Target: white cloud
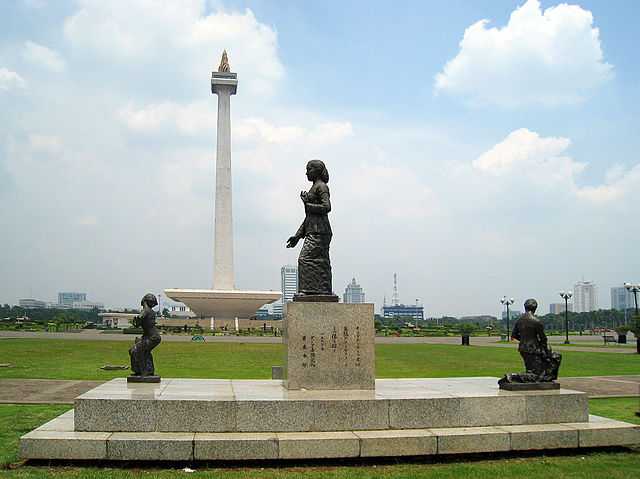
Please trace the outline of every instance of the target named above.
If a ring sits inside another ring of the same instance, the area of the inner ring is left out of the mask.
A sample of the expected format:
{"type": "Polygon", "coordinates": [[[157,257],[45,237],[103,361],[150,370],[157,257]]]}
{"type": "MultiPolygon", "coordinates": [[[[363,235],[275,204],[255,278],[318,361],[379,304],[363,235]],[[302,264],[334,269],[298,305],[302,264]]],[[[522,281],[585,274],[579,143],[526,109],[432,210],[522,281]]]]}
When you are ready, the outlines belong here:
{"type": "Polygon", "coordinates": [[[308,144],[315,146],[333,144],[353,135],[353,128],[350,122],[323,122],[309,126],[290,125],[280,126],[273,124],[262,118],[247,118],[241,120],[233,129],[234,140],[251,142],[260,141],[275,144],[290,144],[294,142],[308,144]]]}
{"type": "Polygon", "coordinates": [[[59,137],[50,135],[30,134],[28,138],[30,150],[35,153],[41,153],[54,154],[60,152],[62,148],[62,143],[59,137]]]}
{"type": "Polygon", "coordinates": [[[61,72],[65,70],[65,63],[60,54],[53,50],[42,45],[29,41],[24,43],[23,52],[23,58],[31,63],[54,72],[61,72]]]}
{"type": "Polygon", "coordinates": [[[594,203],[598,203],[602,204],[611,202],[621,200],[628,196],[628,201],[635,202],[635,196],[640,189],[640,164],[637,164],[630,169],[626,171],[617,167],[612,171],[607,172],[607,177],[604,183],[601,185],[582,187],[577,193],[578,197],[588,200],[594,203]]]}
{"type": "Polygon", "coordinates": [[[599,36],[599,30],[593,26],[593,14],[577,5],[560,4],[542,11],[538,0],[529,0],[511,14],[508,24],[502,28],[488,28],[489,19],[478,21],[466,29],[458,53],[435,78],[435,90],[463,97],[476,104],[494,104],[506,107],[515,107],[523,105],[541,105],[550,106],[575,103],[584,99],[588,92],[611,78],[613,67],[604,61],[599,36]]]}
{"type": "Polygon", "coordinates": [[[182,71],[198,79],[208,70],[217,68],[222,50],[227,49],[232,70],[237,72],[246,89],[257,94],[269,94],[275,87],[276,83],[285,73],[277,53],[277,35],[274,29],[259,22],[250,9],[240,12],[219,11],[206,15],[204,0],[190,0],[179,2],[159,2],[148,0],[135,0],[124,2],[107,2],[96,0],[82,0],[80,9],[65,21],[64,31],[68,40],[78,49],[94,53],[112,60],[140,63],[170,63],[173,71],[182,71]]]}
{"type": "Polygon", "coordinates": [[[620,165],[615,165],[608,170],[601,184],[585,186],[579,186],[580,175],[588,165],[576,161],[566,152],[572,142],[567,138],[559,137],[542,137],[538,134],[527,129],[523,128],[510,133],[503,141],[495,145],[472,162],[472,167],[477,171],[499,178],[504,182],[516,185],[520,190],[519,194],[524,195],[523,184],[533,185],[546,191],[554,190],[558,193],[568,193],[577,199],[601,204],[621,199],[640,189],[640,163],[627,170],[620,165]]]}
{"type": "Polygon", "coordinates": [[[98,220],[96,216],[94,215],[84,215],[86,216],[81,216],[78,220],[78,224],[82,226],[94,226],[98,224],[98,220]]]}
{"type": "MultiPolygon", "coordinates": [[[[138,108],[130,104],[120,109],[117,114],[121,122],[134,132],[161,133],[172,131],[187,135],[204,135],[209,136],[216,131],[216,116],[215,103],[208,101],[183,104],[167,101],[145,105],[138,108]]],[[[333,144],[353,135],[353,127],[349,121],[323,121],[307,125],[278,125],[262,117],[245,117],[233,123],[233,140],[235,145],[266,143],[264,144],[285,144],[302,143],[313,146],[333,144]]]]}
{"type": "Polygon", "coordinates": [[[17,73],[13,71],[9,70],[5,68],[0,68],[0,92],[12,90],[12,89],[25,88],[26,84],[25,80],[17,73]]]}
{"type": "Polygon", "coordinates": [[[156,132],[171,129],[175,130],[182,134],[195,135],[205,132],[214,132],[216,125],[216,113],[215,108],[211,102],[196,102],[184,105],[173,102],[166,101],[147,105],[138,109],[130,104],[120,109],[118,115],[121,121],[131,130],[141,132],[156,132]]]}
{"type": "Polygon", "coordinates": [[[566,180],[573,181],[574,175],[584,169],[584,165],[576,162],[565,153],[571,143],[568,138],[556,137],[545,138],[525,128],[521,128],[512,132],[502,141],[481,155],[472,163],[474,168],[495,176],[501,176],[515,174],[519,176],[524,176],[544,184],[548,184],[566,180]]]}

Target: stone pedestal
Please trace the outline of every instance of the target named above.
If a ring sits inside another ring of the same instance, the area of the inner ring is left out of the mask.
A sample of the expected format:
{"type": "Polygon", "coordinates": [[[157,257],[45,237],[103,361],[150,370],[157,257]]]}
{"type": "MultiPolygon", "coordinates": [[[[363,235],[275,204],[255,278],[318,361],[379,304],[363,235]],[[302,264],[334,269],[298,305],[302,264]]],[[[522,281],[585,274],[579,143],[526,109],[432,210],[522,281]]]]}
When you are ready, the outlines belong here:
{"type": "Polygon", "coordinates": [[[286,389],[320,389],[324,390],[341,389],[375,389],[374,310],[373,304],[345,304],[325,302],[291,302],[287,304],[284,340],[286,347],[285,369],[284,367],[286,389]]]}
{"type": "Polygon", "coordinates": [[[513,391],[525,391],[548,390],[553,390],[560,389],[560,384],[554,381],[549,382],[522,383],[507,383],[499,384],[499,388],[504,390],[513,391]]]}
{"type": "Polygon", "coordinates": [[[161,381],[161,377],[157,375],[145,376],[132,375],[127,377],[127,382],[130,383],[160,383],[161,381]]]}

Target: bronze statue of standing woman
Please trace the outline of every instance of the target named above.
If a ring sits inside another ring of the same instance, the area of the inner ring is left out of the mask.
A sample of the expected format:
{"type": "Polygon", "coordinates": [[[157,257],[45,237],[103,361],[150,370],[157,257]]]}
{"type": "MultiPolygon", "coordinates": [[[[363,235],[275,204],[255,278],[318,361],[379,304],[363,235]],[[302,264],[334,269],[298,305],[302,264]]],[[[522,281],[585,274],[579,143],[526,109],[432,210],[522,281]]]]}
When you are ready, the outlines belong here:
{"type": "Polygon", "coordinates": [[[307,163],[306,170],[307,179],[312,183],[310,190],[301,192],[300,197],[305,207],[305,219],[295,234],[288,239],[286,246],[290,248],[295,247],[300,240],[305,239],[298,260],[298,294],[294,296],[294,301],[317,301],[338,302],[338,297],[332,292],[332,276],[329,250],[332,237],[332,232],[328,217],[331,208],[329,188],[327,184],[329,180],[329,175],[325,164],[319,160],[312,160],[307,163]]]}

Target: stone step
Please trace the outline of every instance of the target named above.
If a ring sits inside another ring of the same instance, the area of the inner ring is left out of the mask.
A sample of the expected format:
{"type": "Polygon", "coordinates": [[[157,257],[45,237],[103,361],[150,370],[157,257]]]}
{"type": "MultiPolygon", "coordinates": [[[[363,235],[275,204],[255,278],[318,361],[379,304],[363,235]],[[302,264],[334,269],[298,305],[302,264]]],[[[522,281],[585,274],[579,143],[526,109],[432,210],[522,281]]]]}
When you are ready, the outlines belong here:
{"type": "Polygon", "coordinates": [[[640,426],[590,415],[588,422],[455,428],[365,430],[326,432],[205,433],[147,432],[126,433],[94,432],[78,432],[73,430],[73,411],[69,411],[22,437],[20,441],[20,454],[23,459],[108,460],[158,460],[177,461],[210,460],[237,461],[250,460],[344,458],[401,456],[420,456],[454,454],[538,450],[564,448],[583,448],[609,446],[623,446],[640,444],[640,426]]]}
{"type": "Polygon", "coordinates": [[[286,390],[281,380],[218,380],[164,379],[158,384],[129,384],[122,378],[110,381],[78,397],[75,402],[75,430],[81,432],[292,432],[325,432],[336,431],[495,426],[526,424],[545,424],[588,421],[587,394],[565,389],[550,391],[503,391],[498,388],[497,378],[474,378],[412,379],[376,379],[374,390],[286,390]]]}

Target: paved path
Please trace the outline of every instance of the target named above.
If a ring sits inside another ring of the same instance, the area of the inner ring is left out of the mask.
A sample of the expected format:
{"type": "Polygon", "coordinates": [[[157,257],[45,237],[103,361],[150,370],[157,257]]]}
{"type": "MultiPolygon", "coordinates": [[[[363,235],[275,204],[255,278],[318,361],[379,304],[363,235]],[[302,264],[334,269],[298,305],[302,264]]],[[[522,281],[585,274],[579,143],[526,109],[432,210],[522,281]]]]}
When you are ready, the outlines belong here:
{"type": "Polygon", "coordinates": [[[103,383],[103,381],[59,380],[33,379],[0,379],[0,403],[10,403],[33,404],[54,403],[73,404],[74,398],[95,387],[103,383]]]}
{"type": "MultiPolygon", "coordinates": [[[[87,340],[133,341],[132,335],[118,334],[108,334],[94,330],[83,330],[75,333],[67,332],[56,333],[38,332],[8,331],[0,331],[0,339],[13,338],[56,339],[87,340]]],[[[635,344],[635,340],[632,336],[630,345],[626,347],[615,346],[598,347],[591,343],[599,344],[602,340],[600,336],[577,336],[570,336],[570,341],[577,346],[563,346],[564,337],[554,336],[549,336],[549,341],[555,350],[633,354],[637,351],[631,344],[635,344]]],[[[459,345],[461,340],[458,336],[443,337],[402,337],[388,336],[386,337],[376,337],[376,344],[452,344],[459,345]]],[[[282,338],[269,336],[233,336],[206,336],[206,341],[210,343],[235,343],[282,344],[282,338]]],[[[478,336],[471,338],[471,345],[509,348],[516,347],[517,343],[509,344],[500,343],[497,337],[478,336]]],[[[173,335],[167,334],[162,336],[163,340],[169,342],[191,342],[191,336],[185,335],[173,335]]]]}
{"type": "MultiPolygon", "coordinates": [[[[72,404],[77,396],[103,383],[102,381],[57,380],[31,379],[0,379],[0,403],[31,404],[51,403],[66,404],[72,404]]],[[[595,377],[560,378],[561,387],[587,392],[590,397],[609,397],[640,396],[640,376],[599,376],[595,377]]]]}
{"type": "Polygon", "coordinates": [[[587,392],[590,397],[612,397],[635,396],[640,396],[640,375],[628,375],[624,376],[605,376],[560,378],[559,381],[563,387],[570,389],[587,392]]]}

